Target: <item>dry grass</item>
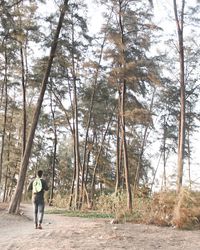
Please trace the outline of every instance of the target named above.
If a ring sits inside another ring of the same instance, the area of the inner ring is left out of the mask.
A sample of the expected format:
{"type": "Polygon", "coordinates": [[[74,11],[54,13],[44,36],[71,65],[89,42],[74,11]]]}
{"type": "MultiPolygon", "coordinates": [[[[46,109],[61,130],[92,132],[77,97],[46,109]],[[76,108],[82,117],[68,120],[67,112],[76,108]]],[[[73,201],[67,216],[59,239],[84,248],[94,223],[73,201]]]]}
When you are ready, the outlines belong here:
{"type": "Polygon", "coordinates": [[[144,223],[150,224],[154,224],[160,226],[172,226],[179,229],[194,229],[199,228],[200,224],[200,196],[199,192],[193,192],[183,188],[178,196],[175,191],[169,191],[157,193],[152,197],[150,204],[150,209],[146,207],[147,214],[144,214],[144,223]]]}
{"type": "MultiPolygon", "coordinates": [[[[132,212],[127,210],[126,194],[122,193],[114,194],[103,194],[99,197],[95,199],[95,203],[93,208],[97,212],[106,214],[110,214],[114,215],[117,222],[119,223],[130,222],[146,224],[153,224],[159,226],[172,226],[179,229],[195,229],[200,228],[200,193],[191,191],[183,188],[178,196],[175,191],[168,191],[156,193],[152,196],[144,195],[135,195],[133,202],[133,208],[132,212]]],[[[54,206],[58,207],[67,208],[68,206],[68,199],[60,197],[59,195],[54,198],[54,206]]]]}
{"type": "Polygon", "coordinates": [[[171,226],[180,229],[191,229],[189,230],[200,228],[200,192],[193,192],[183,188],[178,196],[175,191],[168,191],[156,193],[151,197],[140,197],[136,196],[133,201],[133,208],[132,212],[127,211],[126,204],[126,195],[122,193],[116,197],[114,194],[110,195],[104,195],[100,197],[96,206],[97,210],[101,210],[101,212],[105,212],[114,213],[117,221],[122,222],[129,222],[149,224],[153,224],[159,226],[171,226]]]}
{"type": "Polygon", "coordinates": [[[186,189],[182,189],[177,199],[177,201],[176,205],[174,209],[174,212],[172,220],[172,226],[173,224],[176,228],[185,229],[190,229],[199,228],[200,222],[200,196],[199,192],[193,192],[186,189]]]}
{"type": "Polygon", "coordinates": [[[68,203],[69,203],[68,201],[68,197],[62,197],[62,196],[58,194],[56,195],[55,195],[53,200],[52,201],[52,205],[59,208],[68,208],[68,203]]]}
{"type": "Polygon", "coordinates": [[[146,223],[151,224],[153,224],[161,226],[169,226],[171,225],[171,221],[173,217],[173,213],[176,203],[176,193],[172,191],[166,191],[164,192],[160,192],[153,195],[151,202],[151,206],[149,214],[148,214],[146,223]]]}

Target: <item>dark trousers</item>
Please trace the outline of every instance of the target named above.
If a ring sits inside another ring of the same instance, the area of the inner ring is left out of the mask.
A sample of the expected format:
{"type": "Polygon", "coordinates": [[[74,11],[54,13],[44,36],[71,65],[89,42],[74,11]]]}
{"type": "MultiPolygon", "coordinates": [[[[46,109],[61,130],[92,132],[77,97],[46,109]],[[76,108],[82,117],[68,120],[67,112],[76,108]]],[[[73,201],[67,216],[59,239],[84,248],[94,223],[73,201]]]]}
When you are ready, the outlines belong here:
{"type": "Polygon", "coordinates": [[[44,213],[44,202],[33,201],[35,202],[33,202],[34,210],[34,221],[37,226],[39,224],[37,223],[42,224],[44,213]]]}

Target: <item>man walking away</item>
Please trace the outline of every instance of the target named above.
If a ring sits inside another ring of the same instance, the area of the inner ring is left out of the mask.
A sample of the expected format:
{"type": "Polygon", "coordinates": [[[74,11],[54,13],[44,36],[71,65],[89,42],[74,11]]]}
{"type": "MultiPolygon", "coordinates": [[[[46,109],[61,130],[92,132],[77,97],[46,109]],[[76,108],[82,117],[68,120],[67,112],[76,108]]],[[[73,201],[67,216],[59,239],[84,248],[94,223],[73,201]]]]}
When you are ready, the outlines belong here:
{"type": "Polygon", "coordinates": [[[42,180],[43,171],[41,170],[39,170],[37,174],[37,177],[32,181],[31,182],[28,187],[28,191],[32,191],[32,199],[34,210],[34,216],[35,228],[38,229],[42,229],[42,224],[44,213],[45,202],[44,201],[44,192],[48,190],[48,186],[46,181],[43,178],[42,180]]]}

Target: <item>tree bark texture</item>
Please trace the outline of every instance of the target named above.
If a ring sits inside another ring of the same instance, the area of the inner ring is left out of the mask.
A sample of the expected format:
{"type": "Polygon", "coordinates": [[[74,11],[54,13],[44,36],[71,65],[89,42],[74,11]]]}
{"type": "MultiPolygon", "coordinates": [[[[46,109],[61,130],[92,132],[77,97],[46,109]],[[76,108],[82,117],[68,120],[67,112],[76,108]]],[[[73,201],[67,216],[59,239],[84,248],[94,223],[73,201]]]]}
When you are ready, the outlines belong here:
{"type": "Polygon", "coordinates": [[[174,13],[177,27],[178,39],[179,58],[180,72],[179,80],[180,84],[180,111],[179,124],[178,145],[178,160],[177,181],[177,192],[179,193],[182,186],[183,178],[183,170],[184,160],[185,140],[185,75],[184,71],[185,67],[184,62],[184,40],[183,36],[184,20],[184,14],[185,0],[182,0],[181,14],[179,18],[178,16],[177,1],[173,0],[174,6],[174,13]]]}
{"type": "Polygon", "coordinates": [[[23,123],[22,140],[22,157],[23,159],[23,155],[25,151],[26,141],[26,94],[25,77],[25,70],[24,59],[23,46],[21,42],[20,44],[20,49],[21,63],[21,67],[22,83],[22,87],[23,103],[23,123]]]}
{"type": "Polygon", "coordinates": [[[127,197],[127,208],[132,211],[132,195],[130,183],[129,171],[128,156],[127,152],[126,135],[126,130],[125,111],[126,89],[126,60],[125,51],[126,45],[124,39],[124,35],[123,16],[122,5],[123,1],[122,1],[120,2],[119,3],[119,23],[121,35],[121,56],[122,58],[121,67],[123,78],[122,80],[121,78],[121,101],[120,105],[121,125],[121,137],[123,145],[123,158],[124,164],[125,178],[127,197]]]}
{"type": "Polygon", "coordinates": [[[79,130],[78,123],[79,125],[78,118],[78,109],[77,90],[77,80],[75,68],[75,55],[74,51],[75,47],[74,33],[74,25],[72,20],[72,56],[71,54],[72,60],[72,69],[73,87],[73,104],[74,122],[74,134],[75,152],[75,156],[74,154],[75,160],[76,175],[75,180],[75,208],[79,208],[80,204],[79,205],[80,186],[79,188],[80,178],[80,164],[79,145],[79,130]]]}
{"type": "Polygon", "coordinates": [[[52,182],[51,186],[49,202],[49,205],[53,205],[54,191],[55,174],[56,164],[57,148],[57,126],[55,120],[55,112],[53,108],[52,92],[51,95],[51,101],[50,105],[51,107],[51,111],[53,123],[53,132],[54,136],[53,141],[53,158],[51,163],[52,167],[52,173],[51,184],[52,182]]]}
{"type": "Polygon", "coordinates": [[[3,164],[4,149],[5,143],[6,130],[7,122],[7,115],[8,105],[8,101],[7,84],[7,66],[8,64],[7,51],[5,47],[5,71],[4,82],[5,98],[4,97],[5,102],[4,111],[3,126],[1,142],[1,146],[0,159],[0,184],[2,180],[3,164]]]}

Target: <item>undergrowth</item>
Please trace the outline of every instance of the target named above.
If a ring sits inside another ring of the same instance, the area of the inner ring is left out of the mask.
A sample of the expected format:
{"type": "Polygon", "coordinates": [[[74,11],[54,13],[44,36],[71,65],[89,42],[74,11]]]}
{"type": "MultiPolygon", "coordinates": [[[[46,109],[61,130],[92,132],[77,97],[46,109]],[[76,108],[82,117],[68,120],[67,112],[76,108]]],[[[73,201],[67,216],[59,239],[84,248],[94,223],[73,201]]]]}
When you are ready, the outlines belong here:
{"type": "MultiPolygon", "coordinates": [[[[102,194],[97,198],[95,200],[92,210],[84,208],[80,211],[75,210],[71,211],[56,209],[58,210],[54,209],[50,212],[55,213],[61,213],[68,216],[74,216],[88,218],[114,218],[116,223],[122,223],[129,222],[147,224],[153,224],[159,226],[171,226],[180,229],[187,229],[191,230],[200,228],[200,192],[189,191],[188,189],[183,188],[178,196],[175,191],[171,191],[159,192],[152,195],[143,195],[145,196],[135,195],[133,198],[133,206],[132,211],[127,210],[127,203],[126,196],[123,192],[116,194],[102,194]]],[[[59,197],[55,203],[54,201],[56,207],[66,207],[67,202],[59,197]]]]}

